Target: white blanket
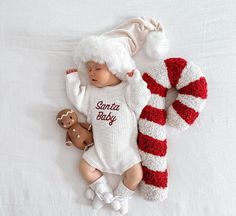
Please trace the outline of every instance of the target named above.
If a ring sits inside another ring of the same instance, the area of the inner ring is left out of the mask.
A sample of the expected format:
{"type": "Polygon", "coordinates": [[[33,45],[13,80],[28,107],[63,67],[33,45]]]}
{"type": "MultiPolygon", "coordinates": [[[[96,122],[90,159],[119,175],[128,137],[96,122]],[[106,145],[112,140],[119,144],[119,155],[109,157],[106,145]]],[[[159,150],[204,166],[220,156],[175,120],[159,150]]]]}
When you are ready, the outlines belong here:
{"type": "MultiPolygon", "coordinates": [[[[168,162],[170,191],[168,199],[162,203],[145,201],[137,192],[130,202],[128,216],[151,216],[155,215],[164,216],[236,216],[236,159],[235,155],[236,147],[235,142],[236,112],[235,90],[236,70],[236,2],[232,0],[222,1],[198,1],[190,0],[178,1],[136,0],[126,1],[104,0],[100,1],[64,0],[0,0],[0,118],[1,122],[0,137],[0,216],[69,216],[73,215],[88,216],[102,216],[119,215],[108,207],[96,212],[90,207],[89,203],[83,196],[86,184],[78,172],[78,164],[81,154],[79,150],[64,146],[65,133],[56,123],[55,118],[58,111],[63,108],[72,107],[67,100],[65,92],[64,71],[68,68],[74,67],[71,52],[79,38],[87,34],[103,32],[129,17],[146,15],[161,19],[171,43],[169,56],[180,56],[188,59],[200,66],[208,79],[209,87],[209,97],[206,107],[195,124],[186,131],[180,132],[168,127],[168,162]]],[[[144,70],[156,62],[144,62],[141,54],[136,58],[139,68],[144,70]]],[[[120,177],[108,175],[114,188],[120,177]]]]}

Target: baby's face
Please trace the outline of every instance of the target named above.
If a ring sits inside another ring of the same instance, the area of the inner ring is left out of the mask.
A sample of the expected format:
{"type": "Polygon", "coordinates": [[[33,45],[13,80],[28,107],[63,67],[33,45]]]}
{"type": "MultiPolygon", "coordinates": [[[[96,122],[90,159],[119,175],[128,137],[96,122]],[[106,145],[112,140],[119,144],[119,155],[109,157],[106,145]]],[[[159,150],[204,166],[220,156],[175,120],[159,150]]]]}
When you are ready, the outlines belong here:
{"type": "Polygon", "coordinates": [[[108,86],[116,85],[120,83],[122,81],[113,74],[109,70],[106,64],[100,64],[93,61],[90,61],[86,63],[86,65],[88,70],[88,74],[90,82],[93,85],[100,88],[108,86]]]}

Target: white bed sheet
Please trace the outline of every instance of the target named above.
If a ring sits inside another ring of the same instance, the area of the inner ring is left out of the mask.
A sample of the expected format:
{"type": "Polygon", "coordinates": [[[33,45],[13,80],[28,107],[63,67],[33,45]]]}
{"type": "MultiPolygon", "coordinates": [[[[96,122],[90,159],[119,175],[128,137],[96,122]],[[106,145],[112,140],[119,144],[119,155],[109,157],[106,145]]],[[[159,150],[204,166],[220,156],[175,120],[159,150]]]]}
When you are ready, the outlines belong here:
{"type": "MultiPolygon", "coordinates": [[[[235,98],[236,80],[236,2],[232,0],[220,1],[198,1],[190,0],[178,1],[136,0],[124,1],[104,0],[100,1],[64,0],[0,0],[0,120],[1,124],[0,135],[0,216],[70,216],[74,215],[87,216],[102,216],[119,215],[107,207],[97,212],[93,210],[83,196],[86,184],[80,176],[78,171],[79,151],[73,148],[68,148],[63,145],[65,134],[56,124],[55,115],[61,108],[71,107],[66,98],[63,72],[68,68],[74,67],[71,51],[80,37],[88,34],[102,32],[129,17],[144,15],[159,18],[165,26],[171,45],[169,56],[179,56],[184,57],[198,64],[203,70],[207,78],[209,86],[209,97],[206,107],[195,124],[186,131],[180,132],[168,127],[169,148],[168,157],[169,181],[170,188],[168,200],[160,203],[146,201],[137,193],[130,203],[129,216],[147,215],[172,216],[236,216],[236,156],[236,135],[235,131],[236,123],[236,102],[235,98]]],[[[140,68],[146,69],[141,53],[136,59],[140,68]]],[[[119,179],[117,176],[108,175],[114,188],[119,179]]]]}

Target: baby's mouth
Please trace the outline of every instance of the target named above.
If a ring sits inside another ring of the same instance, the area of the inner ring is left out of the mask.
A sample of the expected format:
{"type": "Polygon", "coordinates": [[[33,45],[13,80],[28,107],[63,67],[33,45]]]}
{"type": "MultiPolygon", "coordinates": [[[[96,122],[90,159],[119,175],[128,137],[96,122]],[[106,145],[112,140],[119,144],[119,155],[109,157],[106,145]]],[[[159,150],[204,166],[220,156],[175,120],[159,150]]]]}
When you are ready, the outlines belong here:
{"type": "Polygon", "coordinates": [[[92,81],[96,81],[98,80],[92,79],[92,81]]]}

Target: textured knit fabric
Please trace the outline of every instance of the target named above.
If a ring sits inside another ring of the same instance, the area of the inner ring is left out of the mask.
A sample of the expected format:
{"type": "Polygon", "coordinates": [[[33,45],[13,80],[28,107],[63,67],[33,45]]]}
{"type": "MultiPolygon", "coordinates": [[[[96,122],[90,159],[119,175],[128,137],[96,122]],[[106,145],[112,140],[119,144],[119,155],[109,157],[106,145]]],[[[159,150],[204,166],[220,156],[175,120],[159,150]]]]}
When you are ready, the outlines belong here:
{"type": "Polygon", "coordinates": [[[167,198],[168,188],[167,155],[167,148],[166,125],[167,124],[181,130],[184,130],[194,123],[199,114],[202,110],[205,104],[207,96],[207,82],[202,72],[198,66],[181,58],[170,58],[158,63],[156,67],[143,75],[143,78],[147,83],[152,95],[150,100],[147,105],[143,110],[139,122],[139,129],[138,144],[142,160],[143,174],[143,180],[140,185],[141,192],[147,200],[159,200],[161,201],[167,198]],[[179,94],[171,106],[165,111],[165,102],[167,91],[172,87],[177,89],[179,94]]]}
{"type": "Polygon", "coordinates": [[[89,186],[92,190],[93,191],[95,192],[95,196],[92,202],[92,205],[94,209],[98,209],[102,208],[105,204],[107,200],[105,198],[108,194],[111,200],[113,198],[112,189],[107,180],[105,177],[106,176],[101,176],[100,178],[95,181],[91,184],[89,186]]]}
{"type": "Polygon", "coordinates": [[[137,144],[137,136],[138,132],[137,125],[137,121],[143,108],[148,102],[150,98],[150,92],[147,87],[146,83],[142,78],[139,71],[135,70],[133,77],[128,77],[128,82],[122,82],[117,85],[100,88],[91,85],[83,86],[80,85],[80,81],[77,73],[70,74],[66,76],[67,92],[68,97],[71,102],[79,111],[84,113],[87,117],[87,121],[92,124],[94,140],[94,145],[84,152],[83,157],[90,165],[104,172],[119,174],[121,174],[126,170],[141,161],[137,144]]]}
{"type": "Polygon", "coordinates": [[[128,213],[128,206],[129,198],[130,200],[135,192],[136,191],[133,191],[128,188],[124,185],[123,180],[121,180],[117,187],[114,191],[114,198],[112,203],[111,204],[111,205],[114,209],[119,211],[121,215],[126,215],[124,214],[128,213]]]}
{"type": "MultiPolygon", "coordinates": [[[[127,48],[131,56],[134,56],[143,46],[146,40],[150,33],[151,32],[159,33],[163,35],[163,40],[167,40],[165,37],[164,30],[160,22],[153,18],[147,17],[135,17],[137,18],[132,18],[125,21],[116,27],[111,31],[102,34],[102,36],[104,36],[109,39],[111,39],[115,41],[119,41],[119,43],[123,44],[123,46],[127,48]]],[[[160,49],[163,47],[159,47],[160,49]]],[[[151,44],[154,45],[155,47],[155,44],[151,44]]]]}
{"type": "Polygon", "coordinates": [[[119,79],[124,80],[126,79],[126,72],[131,70],[135,67],[135,63],[131,57],[135,55],[143,46],[145,43],[145,48],[146,52],[151,58],[155,58],[159,59],[164,56],[168,49],[169,43],[165,35],[163,28],[159,22],[153,18],[141,17],[129,19],[122,23],[111,31],[103,33],[102,35],[95,35],[86,37],[81,40],[75,48],[73,58],[75,63],[82,73],[85,73],[81,76],[86,80],[87,70],[85,64],[86,62],[91,60],[97,62],[101,64],[105,63],[111,72],[116,75],[119,79]]]}

